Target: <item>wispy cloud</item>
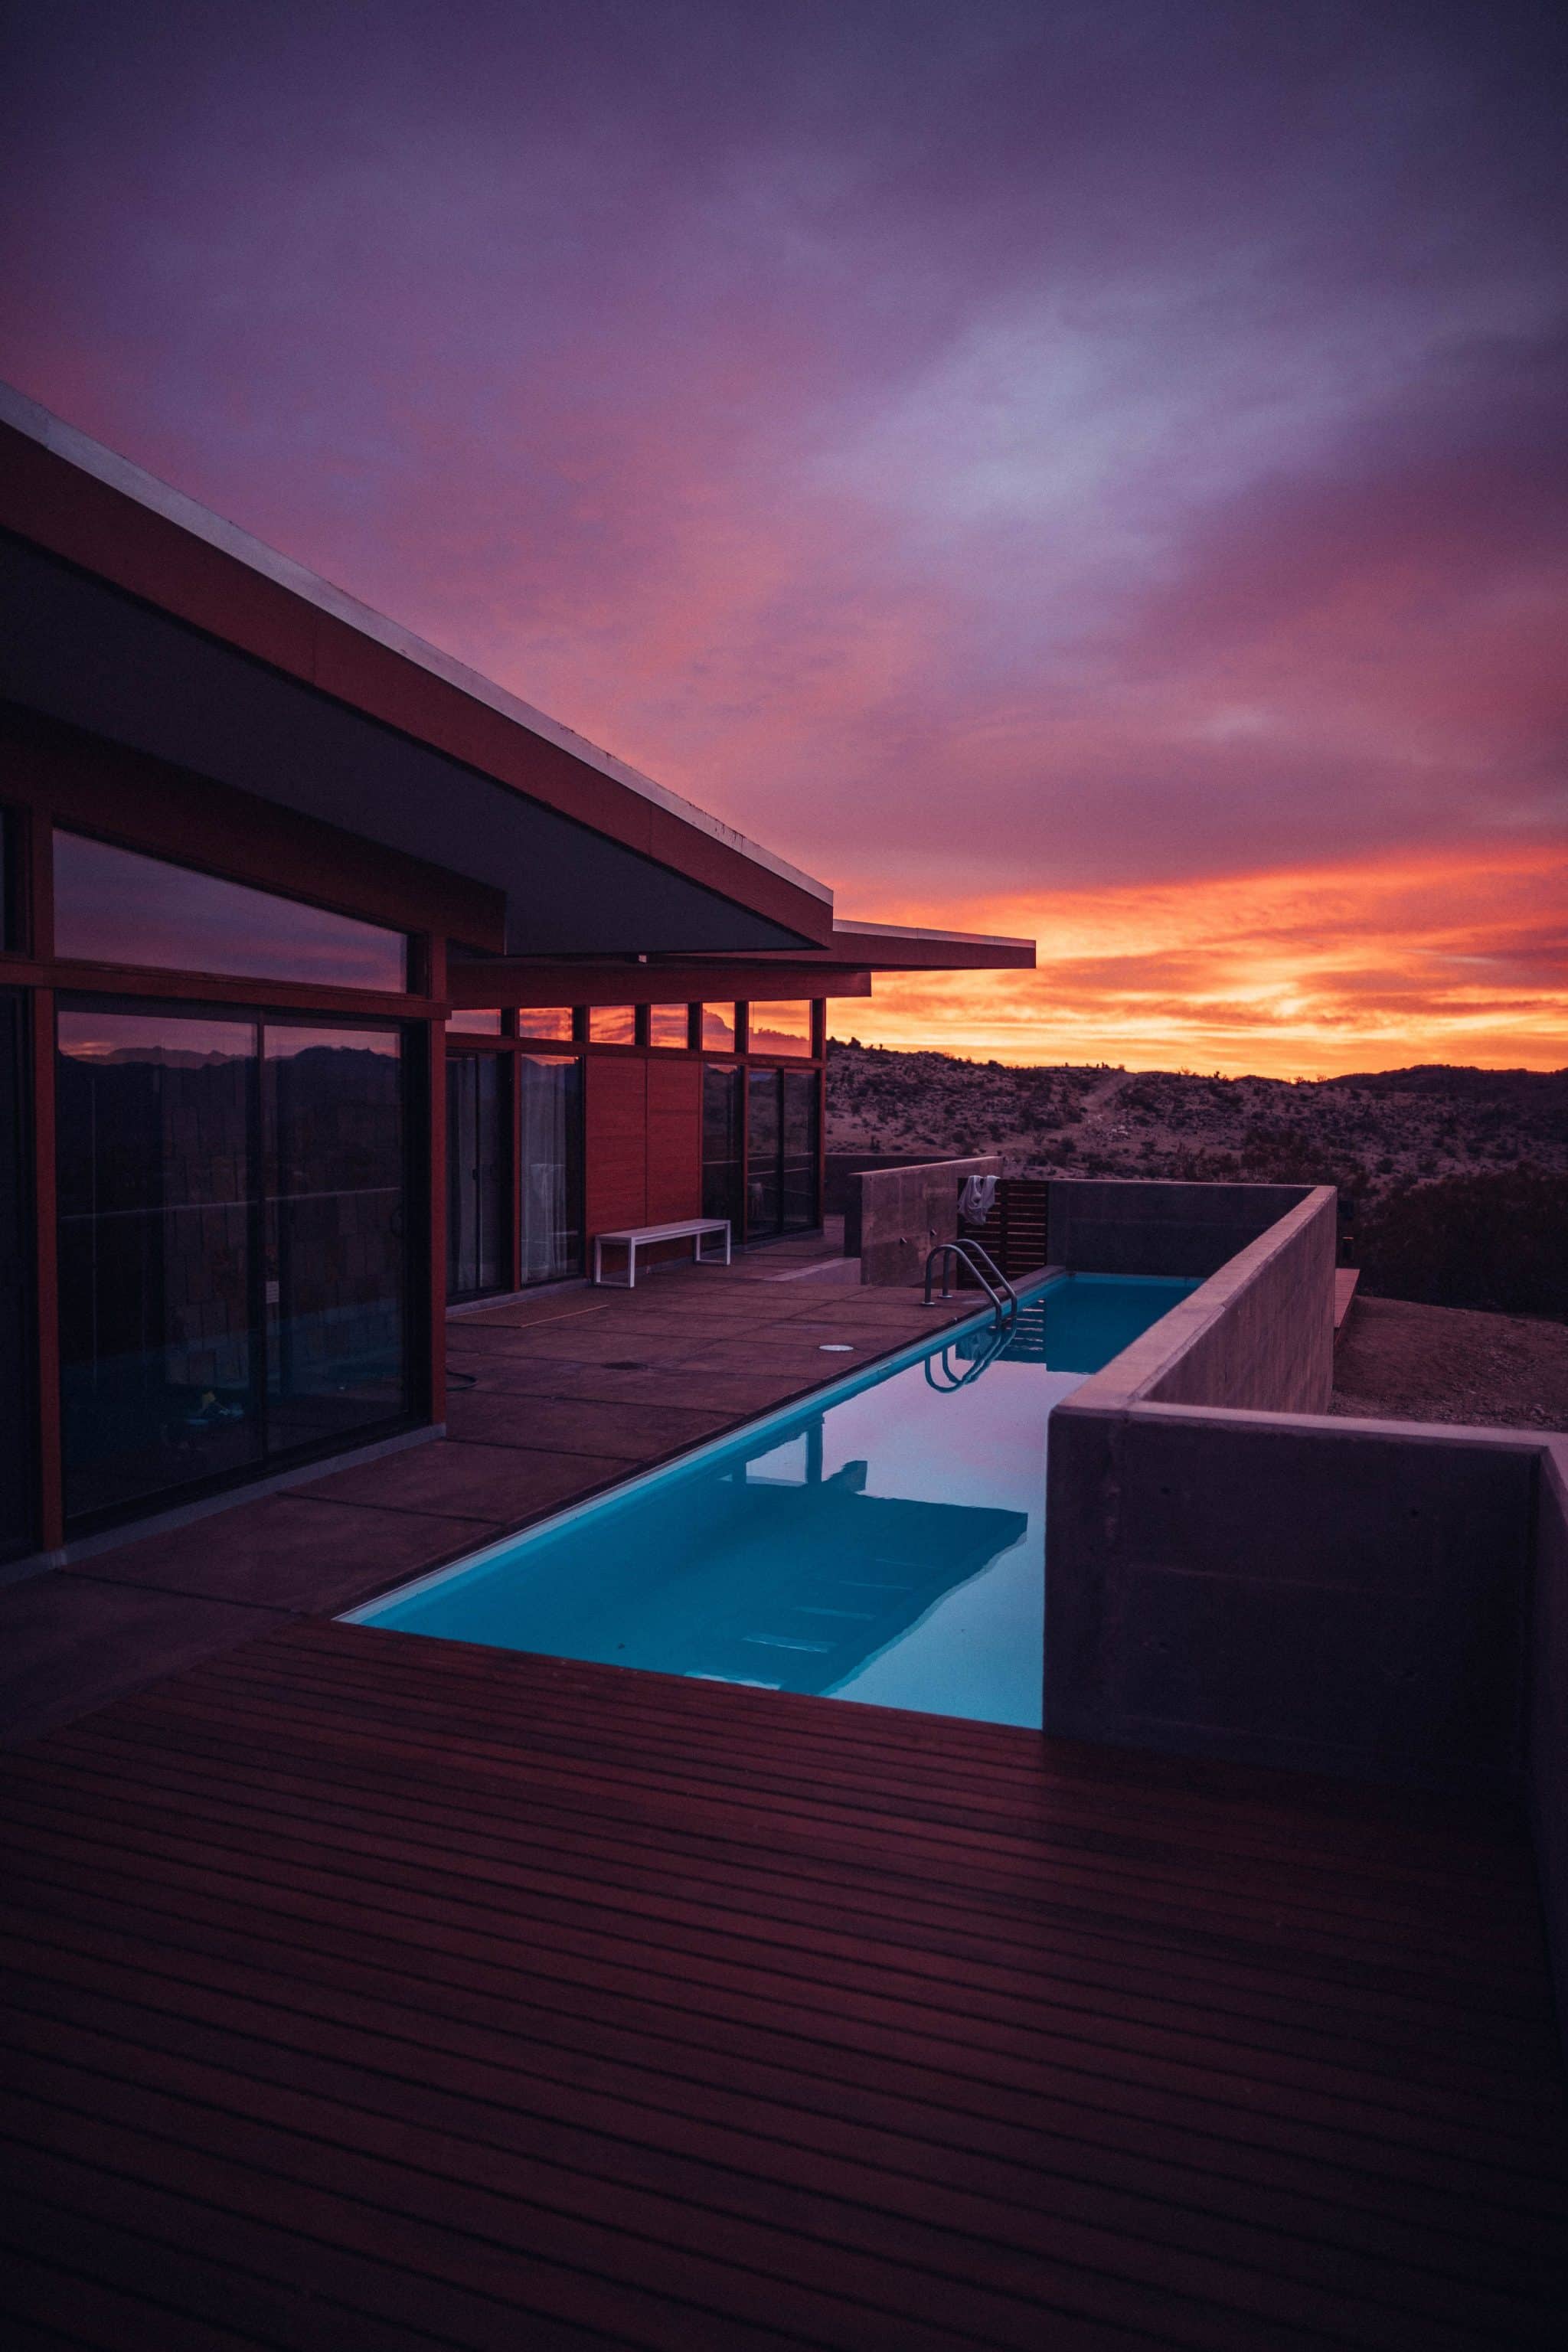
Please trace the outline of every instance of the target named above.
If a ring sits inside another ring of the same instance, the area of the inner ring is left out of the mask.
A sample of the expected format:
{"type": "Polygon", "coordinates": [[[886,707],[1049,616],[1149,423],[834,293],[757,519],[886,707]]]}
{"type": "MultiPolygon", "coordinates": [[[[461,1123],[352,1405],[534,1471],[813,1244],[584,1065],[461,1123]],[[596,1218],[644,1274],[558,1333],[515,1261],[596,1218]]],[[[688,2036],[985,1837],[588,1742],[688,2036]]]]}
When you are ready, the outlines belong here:
{"type": "Polygon", "coordinates": [[[970,981],[896,1000],[978,1045],[1294,1066],[1293,1056],[1562,1058],[1548,894],[1568,841],[1568,287],[1561,27],[1524,4],[1479,13],[1131,1],[1044,12],[1030,0],[862,0],[766,12],[711,0],[584,0],[555,13],[485,1],[436,16],[413,0],[292,10],[132,9],[60,0],[22,27],[0,140],[0,369],[67,415],[838,885],[847,908],[895,921],[1010,901],[1012,929],[1039,920],[1049,984],[970,981]],[[1476,891],[1426,939],[1414,906],[1476,891]]]}

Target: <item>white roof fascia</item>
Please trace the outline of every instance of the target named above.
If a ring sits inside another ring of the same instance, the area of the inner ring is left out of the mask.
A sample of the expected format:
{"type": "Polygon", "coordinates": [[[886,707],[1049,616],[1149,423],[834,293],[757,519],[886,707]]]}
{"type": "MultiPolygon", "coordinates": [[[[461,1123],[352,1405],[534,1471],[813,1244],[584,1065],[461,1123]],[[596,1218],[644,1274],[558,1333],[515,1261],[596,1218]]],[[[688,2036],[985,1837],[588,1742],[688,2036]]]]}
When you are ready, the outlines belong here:
{"type": "Polygon", "coordinates": [[[1001,935],[977,934],[946,929],[904,926],[867,921],[853,918],[835,917],[835,940],[862,935],[872,938],[908,939],[967,945],[1005,947],[1029,947],[1037,944],[1030,938],[1001,935]]]}

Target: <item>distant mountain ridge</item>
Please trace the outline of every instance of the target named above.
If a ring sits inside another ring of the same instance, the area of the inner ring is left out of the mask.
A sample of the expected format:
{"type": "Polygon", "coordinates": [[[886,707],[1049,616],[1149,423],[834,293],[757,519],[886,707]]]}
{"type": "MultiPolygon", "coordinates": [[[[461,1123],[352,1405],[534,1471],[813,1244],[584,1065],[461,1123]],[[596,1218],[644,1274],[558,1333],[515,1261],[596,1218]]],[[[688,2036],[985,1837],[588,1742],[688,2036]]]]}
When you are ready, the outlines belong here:
{"type": "Polygon", "coordinates": [[[1010,1174],[1048,1172],[1331,1181],[1363,1200],[1396,1186],[1521,1167],[1568,1175],[1568,1073],[1427,1065],[1316,1080],[1285,1080],[1064,1065],[1017,1067],[858,1045],[831,1043],[828,1064],[828,1146],[834,1151],[998,1152],[1010,1174]]]}

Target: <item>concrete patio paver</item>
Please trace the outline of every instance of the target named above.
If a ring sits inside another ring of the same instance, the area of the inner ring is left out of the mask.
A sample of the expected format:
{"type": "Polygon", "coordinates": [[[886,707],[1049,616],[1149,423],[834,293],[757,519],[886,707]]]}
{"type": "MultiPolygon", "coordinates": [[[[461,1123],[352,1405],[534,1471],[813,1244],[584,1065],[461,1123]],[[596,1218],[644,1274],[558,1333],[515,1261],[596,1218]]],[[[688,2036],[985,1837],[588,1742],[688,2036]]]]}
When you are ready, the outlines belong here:
{"type": "MultiPolygon", "coordinates": [[[[394,1514],[321,1496],[314,1484],[306,1489],[273,1495],[178,1529],[114,1549],[62,1573],[297,1612],[342,1608],[395,1576],[411,1574],[445,1560],[477,1539],[474,1520],[402,1507],[394,1514]]],[[[396,1455],[367,1466],[385,1484],[407,1457],[396,1455]]]]}
{"type": "Polygon", "coordinates": [[[464,1549],[626,1476],[629,1464],[622,1457],[454,1439],[417,1448],[388,1464],[369,1464],[345,1471],[310,1489],[313,1496],[382,1513],[432,1512],[468,1523],[464,1549]]]}
{"type": "Polygon", "coordinates": [[[240,1644],[282,1622],[281,1612],[224,1601],[203,1600],[77,1575],[51,1574],[13,1584],[0,1593],[0,1719],[8,1740],[27,1739],[125,1694],[240,1644]]]}

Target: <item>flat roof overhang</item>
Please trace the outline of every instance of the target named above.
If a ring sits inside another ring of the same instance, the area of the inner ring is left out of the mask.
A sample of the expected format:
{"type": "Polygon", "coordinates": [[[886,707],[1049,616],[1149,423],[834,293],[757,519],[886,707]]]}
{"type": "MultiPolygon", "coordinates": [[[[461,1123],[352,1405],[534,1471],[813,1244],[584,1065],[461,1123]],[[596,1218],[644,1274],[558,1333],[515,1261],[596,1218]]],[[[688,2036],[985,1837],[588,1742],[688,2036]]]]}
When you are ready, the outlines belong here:
{"type": "Polygon", "coordinates": [[[832,934],[832,896],[826,887],[57,420],[8,387],[0,392],[0,695],[24,707],[287,807],[505,893],[505,932],[470,944],[513,953],[785,952],[823,946],[832,934]]]}
{"type": "Polygon", "coordinates": [[[1036,942],[1024,939],[867,924],[836,925],[831,948],[811,952],[723,959],[690,956],[612,963],[503,958],[458,961],[448,969],[448,994],[459,1009],[739,999],[778,1001],[804,997],[866,997],[872,992],[872,975],[926,971],[1034,969],[1036,942]]]}
{"type": "Polygon", "coordinates": [[[507,958],[455,961],[448,964],[447,995],[457,1010],[577,1005],[642,1004],[689,1002],[776,1001],[830,996],[870,996],[870,972],[784,958],[764,961],[752,959],[658,959],[647,961],[549,962],[507,958]]]}

